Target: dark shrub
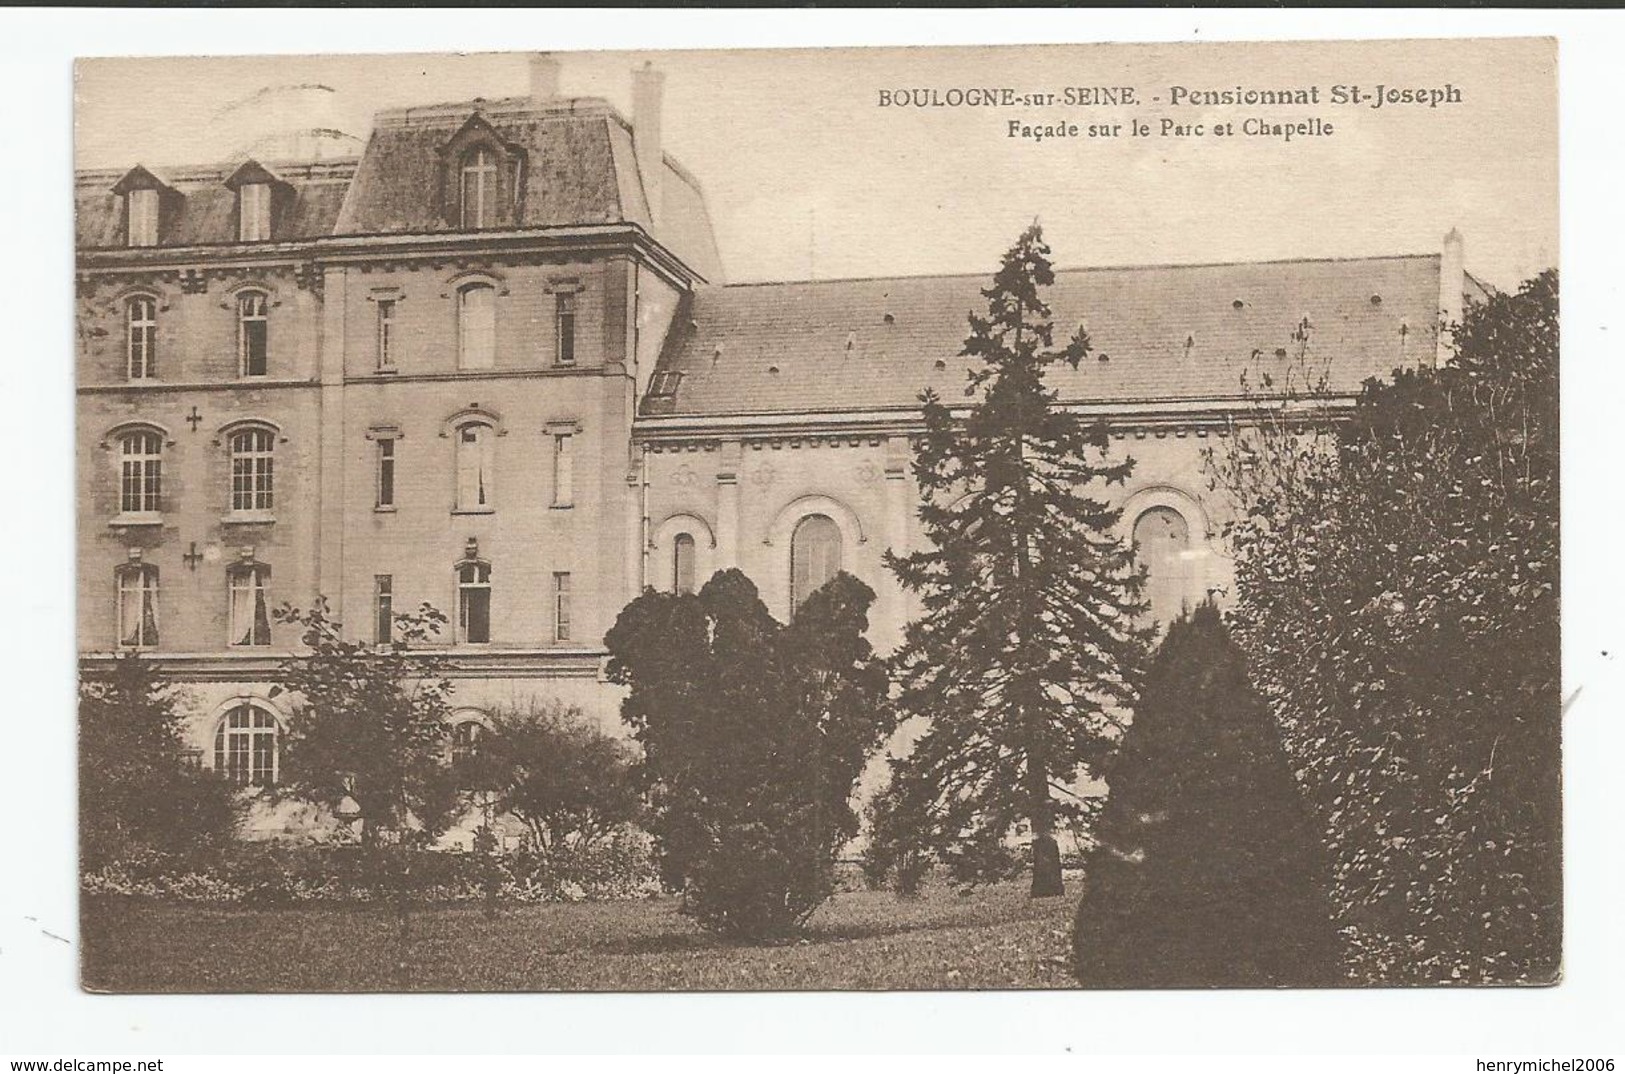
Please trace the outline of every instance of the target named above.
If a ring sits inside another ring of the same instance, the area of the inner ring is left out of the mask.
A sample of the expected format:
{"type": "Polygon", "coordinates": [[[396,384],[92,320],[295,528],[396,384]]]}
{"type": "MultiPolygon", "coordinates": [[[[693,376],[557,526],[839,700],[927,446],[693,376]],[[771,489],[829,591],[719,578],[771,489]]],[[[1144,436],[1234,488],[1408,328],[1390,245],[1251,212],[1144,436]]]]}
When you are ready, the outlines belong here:
{"type": "Polygon", "coordinates": [[[1333,984],[1341,980],[1339,943],[1331,921],[1322,852],[1267,709],[1247,683],[1241,656],[1210,602],[1172,624],[1153,664],[1139,706],[1107,775],[1110,791],[1096,834],[1099,844],[1087,861],[1084,895],[1077,909],[1073,936],[1075,971],[1083,984],[1096,987],[1301,986],[1333,984]]]}

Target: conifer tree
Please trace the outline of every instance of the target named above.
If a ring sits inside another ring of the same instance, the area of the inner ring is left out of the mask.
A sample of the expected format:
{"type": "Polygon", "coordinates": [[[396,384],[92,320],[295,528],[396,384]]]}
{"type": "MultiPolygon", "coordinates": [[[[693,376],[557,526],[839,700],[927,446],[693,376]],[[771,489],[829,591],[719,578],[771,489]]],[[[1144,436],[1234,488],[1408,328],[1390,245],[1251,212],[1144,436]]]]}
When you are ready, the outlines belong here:
{"type": "Polygon", "coordinates": [[[1075,973],[1090,987],[1298,986],[1340,983],[1341,944],[1332,922],[1328,866],[1305,799],[1289,768],[1278,728],[1246,676],[1245,661],[1210,601],[1172,623],[1147,676],[1131,725],[1105,772],[1110,790],[1085,872],[1085,893],[1077,910],[1073,937],[1075,973]]]}
{"type": "Polygon", "coordinates": [[[1133,460],[1109,460],[1106,427],[1062,408],[1045,375],[1060,361],[1075,368],[1091,351],[1082,327],[1062,348],[1054,346],[1051,313],[1041,293],[1055,278],[1038,224],[1023,233],[983,293],[986,316],[973,313],[962,355],[977,360],[957,410],[928,390],[922,396],[924,429],[913,465],[921,493],[920,517],[933,548],[886,561],[904,586],[920,595],[923,608],[894,659],[901,713],[928,721],[911,755],[895,762],[880,839],[940,850],[969,838],[1003,839],[1023,821],[1032,830],[1033,896],[1062,894],[1056,824],[1080,815],[1084,804],[1064,787],[1105,755],[1120,730],[1121,712],[1132,703],[1147,635],[1135,626],[1143,580],[1117,527],[1121,512],[1098,494],[1128,477],[1133,460]]]}

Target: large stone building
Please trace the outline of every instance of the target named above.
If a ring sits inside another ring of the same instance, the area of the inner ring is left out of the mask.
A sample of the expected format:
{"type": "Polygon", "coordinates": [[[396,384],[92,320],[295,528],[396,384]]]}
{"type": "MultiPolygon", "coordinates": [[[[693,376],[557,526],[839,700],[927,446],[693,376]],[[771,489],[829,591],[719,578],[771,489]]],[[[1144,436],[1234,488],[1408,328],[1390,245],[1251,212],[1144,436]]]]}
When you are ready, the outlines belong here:
{"type": "MultiPolygon", "coordinates": [[[[922,387],[956,393],[965,379],[959,349],[985,277],[912,277],[726,285],[700,183],[661,150],[662,75],[637,70],[631,121],[600,99],[560,98],[554,62],[539,58],[530,97],[414,107],[381,113],[358,160],[309,162],[248,161],[162,173],[142,167],[78,174],[78,629],[84,662],[139,648],[188,689],[194,756],[246,785],[276,781],[283,707],[268,676],[297,639],[268,609],[325,596],[352,638],[387,641],[390,612],[430,602],[451,616],[460,738],[496,706],[557,698],[617,727],[619,691],[603,679],[603,634],[641,587],[692,587],[725,565],[748,572],[777,616],[839,567],[862,577],[880,594],[871,632],[882,649],[897,641],[911,604],[882,568],[882,551],[920,545],[910,458],[922,387]]],[[[1148,560],[1160,614],[1228,582],[1214,539],[1223,514],[1200,473],[1200,452],[1247,412],[1239,374],[1279,367],[1304,322],[1337,390],[1435,355],[1441,318],[1457,315],[1468,285],[1455,235],[1439,254],[1361,259],[1111,268],[1059,272],[1050,297],[1059,324],[1086,324],[1097,351],[1084,367],[1056,375],[1063,401],[1109,420],[1115,447],[1138,463],[1124,495],[1124,525],[1148,560]]]]}

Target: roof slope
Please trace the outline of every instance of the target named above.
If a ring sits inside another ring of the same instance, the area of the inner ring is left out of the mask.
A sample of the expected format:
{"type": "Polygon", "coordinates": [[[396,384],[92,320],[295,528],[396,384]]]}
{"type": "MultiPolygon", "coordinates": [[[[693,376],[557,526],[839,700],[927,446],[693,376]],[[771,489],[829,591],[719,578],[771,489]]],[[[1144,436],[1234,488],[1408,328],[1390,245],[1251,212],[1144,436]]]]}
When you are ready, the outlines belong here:
{"type": "MultiPolygon", "coordinates": [[[[164,209],[164,222],[158,246],[185,246],[237,243],[236,194],[225,182],[241,167],[241,161],[218,166],[193,168],[153,174],[181,197],[164,209]]],[[[330,235],[356,163],[352,160],[310,164],[268,162],[263,166],[292,191],[291,206],[278,214],[275,236],[281,242],[330,235]]],[[[113,189],[127,172],[100,170],[78,173],[75,186],[76,245],[80,248],[124,246],[124,204],[113,189]]]]}
{"type": "MultiPolygon", "coordinates": [[[[1081,323],[1087,328],[1095,353],[1078,369],[1056,368],[1049,377],[1063,401],[1127,403],[1236,398],[1242,394],[1241,373],[1281,371],[1294,355],[1293,332],[1306,317],[1310,323],[1310,354],[1326,364],[1334,390],[1353,390],[1365,379],[1434,354],[1440,257],[1432,255],[1365,259],[1061,270],[1047,294],[1059,342],[1081,323]]],[[[961,397],[969,364],[958,356],[968,331],[967,312],[985,309],[984,275],[863,279],[710,287],[697,291],[686,319],[676,323],[659,368],[682,373],[674,400],[646,400],[643,412],[693,416],[917,408],[919,392],[929,385],[950,402],[961,397]]]]}

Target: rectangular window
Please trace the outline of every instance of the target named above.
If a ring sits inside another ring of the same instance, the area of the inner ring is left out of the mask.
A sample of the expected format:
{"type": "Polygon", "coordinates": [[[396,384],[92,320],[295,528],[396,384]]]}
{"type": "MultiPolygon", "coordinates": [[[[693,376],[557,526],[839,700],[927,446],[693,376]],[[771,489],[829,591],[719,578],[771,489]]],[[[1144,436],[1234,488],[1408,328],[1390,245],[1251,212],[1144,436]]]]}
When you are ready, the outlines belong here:
{"type": "Polygon", "coordinates": [[[270,644],[270,632],[266,584],[268,570],[261,565],[233,569],[229,575],[229,610],[228,641],[232,646],[265,646],[270,644]]]}
{"type": "Polygon", "coordinates": [[[567,507],[573,504],[573,436],[569,434],[559,434],[554,436],[554,484],[553,507],[567,507]]]}
{"type": "Polygon", "coordinates": [[[482,644],[490,642],[490,608],[491,592],[490,569],[487,564],[476,562],[467,562],[460,566],[458,572],[458,624],[460,640],[466,643],[482,644]]]}
{"type": "Polygon", "coordinates": [[[138,189],[129,191],[127,198],[128,230],[128,245],[132,247],[156,246],[158,238],[159,191],[155,189],[138,189]]]}
{"type": "Polygon", "coordinates": [[[494,367],[495,347],[495,288],[485,284],[470,284],[459,290],[459,367],[463,369],[488,369],[494,367]]]}
{"type": "Polygon", "coordinates": [[[239,187],[239,208],[240,240],[244,242],[262,241],[270,239],[271,193],[269,185],[264,183],[248,183],[239,187]]]}
{"type": "Polygon", "coordinates": [[[378,299],[376,303],[377,311],[377,323],[376,358],[378,370],[393,370],[395,366],[393,347],[393,338],[395,327],[396,299],[378,299]]]}
{"type": "Polygon", "coordinates": [[[558,293],[556,297],[555,322],[556,346],[556,364],[563,366],[575,365],[575,295],[571,293],[558,293]]]}
{"type": "Polygon", "coordinates": [[[392,576],[387,574],[375,575],[375,642],[380,645],[390,644],[393,640],[392,576]]]}
{"type": "Polygon", "coordinates": [[[118,623],[119,645],[127,647],[155,647],[159,640],[157,618],[158,570],[155,566],[143,565],[123,569],[118,576],[118,623]]]}
{"type": "Polygon", "coordinates": [[[268,366],[268,298],[263,292],[248,292],[239,296],[238,303],[239,325],[239,354],[240,376],[266,376],[268,366]]]}
{"type": "Polygon", "coordinates": [[[395,460],[395,440],[391,438],[379,438],[377,442],[377,471],[376,508],[390,508],[394,506],[395,460]]]}
{"type": "Polygon", "coordinates": [[[129,301],[127,308],[127,373],[130,379],[143,379],[156,377],[156,323],[157,301],[150,296],[136,296],[129,301]]]}
{"type": "Polygon", "coordinates": [[[554,628],[554,640],[560,642],[569,641],[571,637],[571,575],[567,572],[553,572],[554,628]]]}

